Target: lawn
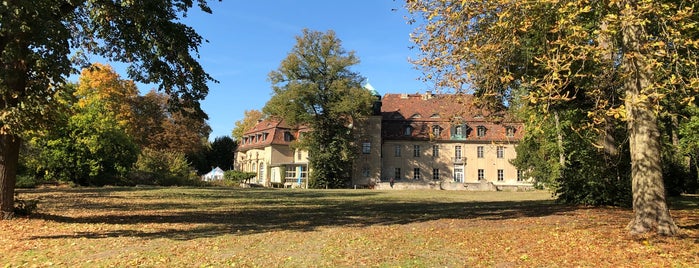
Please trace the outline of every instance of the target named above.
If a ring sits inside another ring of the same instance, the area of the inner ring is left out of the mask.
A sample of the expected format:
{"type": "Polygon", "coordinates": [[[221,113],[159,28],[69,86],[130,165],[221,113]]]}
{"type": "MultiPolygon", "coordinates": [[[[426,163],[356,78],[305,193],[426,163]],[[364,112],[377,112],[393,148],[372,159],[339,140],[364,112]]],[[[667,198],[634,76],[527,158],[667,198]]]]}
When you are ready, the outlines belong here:
{"type": "Polygon", "coordinates": [[[20,198],[40,201],[37,212],[29,217],[0,222],[0,262],[3,267],[36,266],[104,267],[108,266],[185,267],[349,267],[365,266],[398,267],[699,267],[699,196],[687,196],[673,201],[672,215],[683,230],[681,237],[630,236],[624,228],[633,215],[629,209],[580,207],[555,204],[547,192],[500,192],[244,189],[220,188],[52,188],[20,190],[20,198]]]}

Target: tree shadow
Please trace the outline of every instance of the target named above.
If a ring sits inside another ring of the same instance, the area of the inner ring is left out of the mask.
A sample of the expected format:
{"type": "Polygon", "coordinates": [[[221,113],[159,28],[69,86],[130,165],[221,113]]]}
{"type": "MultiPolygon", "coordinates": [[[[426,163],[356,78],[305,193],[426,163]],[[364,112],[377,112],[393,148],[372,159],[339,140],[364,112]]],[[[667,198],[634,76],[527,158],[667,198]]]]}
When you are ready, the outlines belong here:
{"type": "MultiPolygon", "coordinates": [[[[170,192],[154,194],[152,202],[135,206],[117,198],[101,202],[88,202],[83,199],[83,204],[72,204],[77,208],[96,211],[87,216],[69,216],[59,212],[39,213],[32,216],[45,220],[69,224],[116,224],[124,226],[123,230],[78,233],[65,235],[34,236],[33,239],[135,237],[151,239],[162,238],[184,240],[225,235],[241,235],[279,231],[291,231],[308,232],[321,228],[344,227],[361,227],[417,223],[445,219],[473,219],[493,221],[527,217],[541,217],[569,212],[584,208],[557,204],[551,200],[483,202],[479,201],[463,201],[417,200],[385,197],[386,193],[379,191],[296,191],[209,189],[205,191],[173,191],[172,195],[181,195],[181,202],[156,200],[170,192]],[[141,224],[179,224],[178,228],[150,231],[139,230],[141,224]],[[134,211],[115,215],[100,212],[109,210],[134,211]],[[205,204],[192,204],[192,200],[205,200],[205,204]]],[[[137,198],[148,198],[151,194],[144,189],[137,198]]]]}

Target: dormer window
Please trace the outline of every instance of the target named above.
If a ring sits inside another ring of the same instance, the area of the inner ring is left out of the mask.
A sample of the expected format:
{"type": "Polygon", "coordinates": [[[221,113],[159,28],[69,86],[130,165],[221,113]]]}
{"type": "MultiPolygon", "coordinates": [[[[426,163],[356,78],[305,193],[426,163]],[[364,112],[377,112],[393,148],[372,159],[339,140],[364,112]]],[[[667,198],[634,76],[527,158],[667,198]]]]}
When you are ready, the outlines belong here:
{"type": "Polygon", "coordinates": [[[285,142],[289,142],[293,140],[293,136],[289,131],[285,131],[284,134],[284,140],[285,142]]]}
{"type": "Polygon", "coordinates": [[[418,113],[414,114],[410,117],[412,118],[416,118],[414,119],[418,118],[421,118],[422,116],[418,113]]]}
{"type": "Polygon", "coordinates": [[[455,127],[454,132],[456,136],[463,136],[464,132],[463,126],[460,125],[455,127]]]}
{"type": "Polygon", "coordinates": [[[406,126],[404,129],[404,136],[410,136],[412,135],[412,131],[414,129],[410,126],[406,126]]]}
{"type": "Polygon", "coordinates": [[[267,140],[268,134],[269,133],[264,132],[266,133],[263,133],[262,140],[264,140],[262,141],[267,140]]]}
{"type": "Polygon", "coordinates": [[[484,137],[486,135],[486,131],[487,129],[483,126],[478,126],[477,129],[477,136],[480,137],[484,137]]]}
{"type": "Polygon", "coordinates": [[[515,131],[516,131],[515,127],[511,126],[507,126],[506,129],[506,136],[509,137],[514,137],[515,131]]]}
{"type": "Polygon", "coordinates": [[[441,133],[441,127],[437,125],[436,125],[432,127],[432,132],[435,137],[439,137],[441,133]]]}

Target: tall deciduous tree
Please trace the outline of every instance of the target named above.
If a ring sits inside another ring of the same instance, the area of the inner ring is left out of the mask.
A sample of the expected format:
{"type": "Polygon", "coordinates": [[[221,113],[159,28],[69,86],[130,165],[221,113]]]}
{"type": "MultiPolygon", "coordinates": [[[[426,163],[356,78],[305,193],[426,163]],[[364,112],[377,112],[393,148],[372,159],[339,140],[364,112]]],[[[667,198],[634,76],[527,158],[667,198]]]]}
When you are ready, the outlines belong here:
{"type": "Polygon", "coordinates": [[[42,1],[6,1],[0,7],[0,219],[13,218],[14,202],[14,189],[19,151],[22,135],[25,131],[43,127],[45,117],[54,102],[53,96],[64,87],[66,76],[73,72],[76,60],[85,65],[85,55],[96,54],[112,60],[132,63],[127,72],[130,77],[140,82],[160,84],[160,89],[171,95],[172,107],[185,106],[196,116],[207,117],[197,103],[206,96],[208,89],[207,82],[214,81],[202,68],[195,57],[202,38],[191,28],[179,22],[178,16],[185,15],[196,2],[202,11],[211,12],[205,0],[192,1],[176,0],[162,1],[66,0],[46,0],[42,1]]]}
{"type": "Polygon", "coordinates": [[[302,35],[296,38],[296,44],[277,70],[270,73],[269,78],[273,85],[274,94],[263,110],[267,114],[286,119],[288,123],[306,125],[312,130],[301,139],[300,145],[309,151],[309,163],[311,170],[311,185],[318,187],[345,187],[350,181],[352,153],[352,124],[369,114],[373,100],[371,94],[360,86],[364,78],[349,68],[360,62],[354,54],[343,49],[339,40],[332,30],[324,33],[305,29],[302,35]]]}
{"type": "Polygon", "coordinates": [[[107,64],[95,63],[90,66],[82,70],[79,80],[77,90],[75,94],[78,99],[78,107],[84,107],[98,103],[114,115],[120,127],[124,128],[130,136],[134,136],[138,133],[130,128],[137,128],[137,123],[135,120],[134,106],[138,95],[138,90],[134,82],[130,80],[124,80],[107,64]]]}
{"type": "Polygon", "coordinates": [[[425,23],[413,36],[425,56],[417,61],[443,85],[459,89],[465,84],[472,84],[478,94],[487,99],[507,98],[514,88],[524,88],[529,103],[547,113],[551,106],[584,96],[591,98],[594,105],[586,109],[590,120],[589,127],[602,133],[605,122],[619,118],[626,122],[630,150],[634,219],[629,225],[631,233],[656,232],[665,235],[675,235],[678,229],[671,218],[666,202],[661,168],[659,131],[656,113],[664,108],[660,100],[670,95],[685,96],[673,98],[683,103],[691,102],[699,86],[696,61],[699,43],[694,37],[697,31],[697,15],[693,6],[681,1],[640,1],[630,0],[584,1],[563,0],[559,1],[512,1],[506,0],[484,1],[446,1],[416,0],[408,2],[407,7],[421,16],[425,23]]]}

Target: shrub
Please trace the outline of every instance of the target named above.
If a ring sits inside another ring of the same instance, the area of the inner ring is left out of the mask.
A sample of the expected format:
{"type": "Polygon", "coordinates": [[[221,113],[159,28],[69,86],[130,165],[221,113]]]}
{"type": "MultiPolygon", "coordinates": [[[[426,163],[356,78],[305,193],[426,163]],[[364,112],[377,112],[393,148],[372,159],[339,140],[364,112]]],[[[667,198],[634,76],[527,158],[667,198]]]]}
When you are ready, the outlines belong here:
{"type": "Polygon", "coordinates": [[[36,178],[30,175],[18,175],[17,178],[15,185],[16,188],[34,188],[39,184],[36,178]]]}
{"type": "Polygon", "coordinates": [[[165,150],[157,150],[146,148],[141,153],[138,158],[131,173],[131,179],[133,184],[142,184],[168,186],[185,185],[189,186],[197,184],[198,179],[190,167],[184,153],[165,150]]]}

